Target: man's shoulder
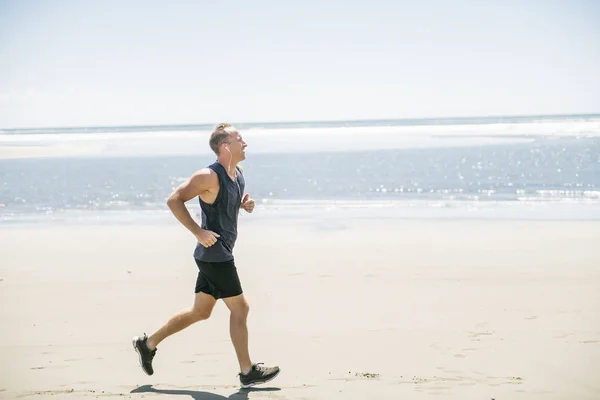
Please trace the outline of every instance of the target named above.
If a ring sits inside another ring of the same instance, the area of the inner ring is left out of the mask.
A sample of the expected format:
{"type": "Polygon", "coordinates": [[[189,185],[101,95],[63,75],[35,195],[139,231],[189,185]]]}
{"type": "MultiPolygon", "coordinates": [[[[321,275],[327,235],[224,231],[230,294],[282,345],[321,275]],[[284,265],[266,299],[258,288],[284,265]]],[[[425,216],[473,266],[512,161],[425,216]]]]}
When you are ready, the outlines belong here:
{"type": "Polygon", "coordinates": [[[219,180],[218,175],[215,170],[209,167],[205,167],[198,170],[194,172],[192,176],[192,180],[196,180],[205,184],[213,185],[214,184],[218,184],[219,180]]]}
{"type": "Polygon", "coordinates": [[[199,169],[194,172],[194,175],[201,175],[205,176],[214,175],[216,176],[217,174],[212,165],[210,166],[204,167],[199,169]]]}

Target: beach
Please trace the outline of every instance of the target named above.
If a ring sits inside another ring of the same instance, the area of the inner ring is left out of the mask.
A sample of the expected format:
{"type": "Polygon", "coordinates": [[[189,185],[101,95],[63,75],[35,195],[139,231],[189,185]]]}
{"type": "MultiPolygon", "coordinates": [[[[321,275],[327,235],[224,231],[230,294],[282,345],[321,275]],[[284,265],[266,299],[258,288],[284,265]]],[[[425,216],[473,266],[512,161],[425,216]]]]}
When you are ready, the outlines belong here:
{"type": "Polygon", "coordinates": [[[183,2],[171,4],[84,2],[0,1],[0,379],[0,400],[150,399],[213,400],[600,400],[600,78],[600,1],[505,3],[344,2],[339,4],[274,2],[183,2]],[[244,301],[218,301],[210,316],[195,288],[220,295],[240,294],[233,270],[218,270],[230,260],[231,249],[249,310],[248,323],[250,362],[268,367],[248,369],[244,301]],[[182,200],[194,221],[221,241],[210,252],[197,251],[198,242],[213,243],[210,234],[197,231],[183,210],[182,200]],[[161,341],[162,334],[203,319],[161,341]],[[172,210],[196,232],[197,238],[173,215],[172,210]]]}
{"type": "Polygon", "coordinates": [[[250,303],[250,353],[254,361],[282,367],[280,376],[258,389],[239,391],[237,362],[229,337],[227,308],[219,301],[211,317],[161,342],[154,361],[155,375],[145,376],[130,342],[133,336],[153,332],[174,313],[191,306],[197,270],[192,258],[194,237],[173,218],[154,223],[109,223],[14,225],[0,227],[0,294],[1,308],[0,398],[50,398],[297,399],[600,399],[600,251],[600,221],[590,221],[369,218],[366,212],[359,219],[334,214],[327,218],[313,218],[309,214],[264,218],[259,206],[253,215],[243,215],[235,256],[243,286],[250,303]]]}

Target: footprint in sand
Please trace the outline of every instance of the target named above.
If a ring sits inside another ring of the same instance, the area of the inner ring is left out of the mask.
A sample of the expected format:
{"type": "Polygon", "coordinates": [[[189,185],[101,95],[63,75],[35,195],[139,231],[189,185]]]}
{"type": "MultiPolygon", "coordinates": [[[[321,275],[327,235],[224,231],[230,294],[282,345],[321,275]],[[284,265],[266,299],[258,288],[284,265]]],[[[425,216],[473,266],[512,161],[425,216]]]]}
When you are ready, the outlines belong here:
{"type": "Polygon", "coordinates": [[[559,339],[563,339],[571,336],[574,335],[570,333],[566,333],[561,335],[555,336],[554,337],[554,338],[559,339]]]}
{"type": "Polygon", "coordinates": [[[522,384],[524,380],[522,377],[506,377],[506,382],[504,383],[511,384],[522,384]]]}
{"type": "Polygon", "coordinates": [[[365,373],[355,373],[355,376],[359,378],[370,379],[379,378],[380,375],[376,373],[371,373],[367,372],[365,373]]]}
{"type": "Polygon", "coordinates": [[[470,332],[469,335],[471,337],[488,336],[493,334],[493,332],[470,332]]]}
{"type": "Polygon", "coordinates": [[[522,377],[516,376],[512,376],[514,377],[487,377],[488,381],[488,386],[492,386],[495,387],[508,384],[521,384],[525,381],[522,377]]]}
{"type": "MultiPolygon", "coordinates": [[[[348,371],[348,375],[339,377],[333,377],[328,379],[333,380],[337,380],[335,381],[341,380],[347,382],[359,380],[372,380],[380,378],[380,374],[376,373],[364,372],[355,372],[353,375],[352,371],[348,371]]],[[[329,374],[331,375],[331,371],[329,374]]]]}
{"type": "Polygon", "coordinates": [[[480,337],[485,336],[489,336],[493,335],[494,332],[490,332],[486,331],[487,332],[468,332],[469,334],[469,339],[470,337],[472,341],[479,341],[481,340],[480,337]]]}

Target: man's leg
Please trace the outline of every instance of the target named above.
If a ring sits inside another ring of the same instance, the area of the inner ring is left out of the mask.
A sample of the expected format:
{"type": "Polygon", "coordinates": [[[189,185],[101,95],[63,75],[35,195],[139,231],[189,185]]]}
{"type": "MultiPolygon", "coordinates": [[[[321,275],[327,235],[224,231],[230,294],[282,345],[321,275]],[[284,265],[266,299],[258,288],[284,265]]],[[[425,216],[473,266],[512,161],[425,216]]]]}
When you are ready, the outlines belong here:
{"type": "Polygon", "coordinates": [[[191,309],[183,311],[171,317],[165,324],[149,337],[134,337],[134,347],[140,357],[140,363],[144,371],[149,375],[153,375],[152,361],[159,343],[168,337],[186,328],[196,322],[209,318],[216,302],[214,297],[203,292],[198,292],[195,297],[194,305],[191,309]]]}
{"type": "Polygon", "coordinates": [[[249,311],[249,305],[243,294],[240,295],[222,299],[230,311],[230,334],[232,342],[236,352],[241,372],[244,374],[250,371],[252,364],[249,354],[248,343],[248,338],[247,319],[249,311]]]}
{"type": "Polygon", "coordinates": [[[249,305],[243,294],[222,299],[230,310],[230,334],[232,342],[236,352],[241,371],[240,380],[243,387],[248,387],[269,381],[277,376],[279,372],[279,367],[266,368],[252,363],[249,355],[248,344],[248,338],[247,319],[249,311],[249,305]]]}
{"type": "Polygon", "coordinates": [[[214,297],[203,292],[196,293],[194,304],[192,308],[181,312],[173,316],[160,328],[148,338],[147,344],[150,349],[154,349],[162,341],[168,337],[186,328],[192,324],[209,318],[215,305],[216,301],[214,297]]]}

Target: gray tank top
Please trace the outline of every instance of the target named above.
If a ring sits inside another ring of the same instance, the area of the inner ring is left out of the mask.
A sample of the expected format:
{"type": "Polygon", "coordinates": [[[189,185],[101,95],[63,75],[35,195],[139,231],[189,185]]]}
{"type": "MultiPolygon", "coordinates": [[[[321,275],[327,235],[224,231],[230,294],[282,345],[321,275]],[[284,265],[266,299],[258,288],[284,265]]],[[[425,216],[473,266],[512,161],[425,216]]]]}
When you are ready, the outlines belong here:
{"type": "Polygon", "coordinates": [[[208,166],[217,173],[219,181],[219,191],[213,204],[209,204],[205,202],[199,197],[199,201],[202,213],[202,219],[201,228],[210,230],[220,235],[215,244],[207,248],[198,243],[194,251],[194,257],[200,261],[213,262],[220,262],[233,260],[233,250],[237,237],[237,225],[241,202],[245,188],[245,181],[240,169],[236,166],[237,176],[235,181],[230,178],[225,169],[218,161],[208,166]]]}

